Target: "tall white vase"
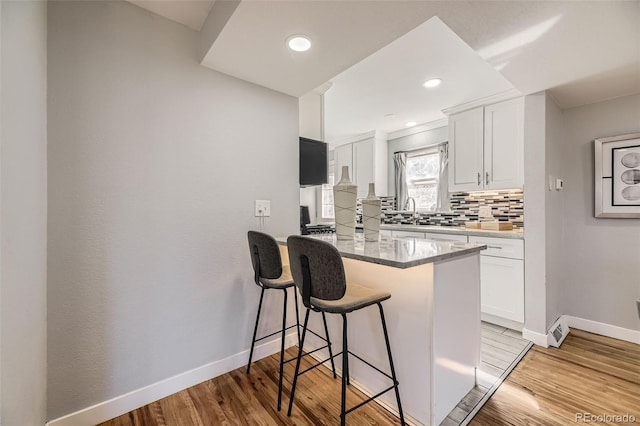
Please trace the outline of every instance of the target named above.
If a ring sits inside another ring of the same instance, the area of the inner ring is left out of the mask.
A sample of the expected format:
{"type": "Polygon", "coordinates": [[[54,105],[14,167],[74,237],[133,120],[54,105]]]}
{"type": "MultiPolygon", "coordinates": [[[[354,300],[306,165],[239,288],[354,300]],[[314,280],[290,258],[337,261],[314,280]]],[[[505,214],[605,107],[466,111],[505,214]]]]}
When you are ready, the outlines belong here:
{"type": "Polygon", "coordinates": [[[362,215],[363,222],[365,241],[378,241],[380,229],[381,209],[381,200],[375,194],[375,188],[374,183],[369,183],[369,192],[367,198],[362,200],[363,208],[363,217],[362,215]]]}
{"type": "Polygon", "coordinates": [[[355,234],[356,214],[356,206],[357,186],[350,181],[348,166],[343,166],[341,180],[333,187],[334,199],[334,204],[336,231],[337,239],[342,240],[353,239],[355,234]]]}

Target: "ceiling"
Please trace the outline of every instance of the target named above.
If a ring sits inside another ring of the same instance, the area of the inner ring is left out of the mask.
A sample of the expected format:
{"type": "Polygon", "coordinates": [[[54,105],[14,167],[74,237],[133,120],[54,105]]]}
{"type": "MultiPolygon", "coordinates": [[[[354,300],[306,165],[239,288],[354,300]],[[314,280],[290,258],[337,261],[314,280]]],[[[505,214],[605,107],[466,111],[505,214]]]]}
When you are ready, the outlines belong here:
{"type": "Polygon", "coordinates": [[[513,89],[512,84],[484,60],[438,18],[434,17],[381,49],[331,80],[333,84],[325,95],[325,138],[331,141],[364,133],[373,129],[389,132],[405,128],[406,122],[426,123],[444,118],[443,109],[513,89]],[[436,88],[426,89],[422,85],[427,79],[443,78],[443,83],[436,88]]]}
{"type": "MultiPolygon", "coordinates": [[[[411,68],[423,51],[442,54],[452,43],[451,51],[463,53],[460,40],[523,94],[548,90],[562,109],[640,92],[640,1],[610,1],[604,2],[570,1],[545,2],[533,1],[447,1],[343,0],[327,1],[305,0],[276,1],[266,0],[243,0],[216,31],[205,31],[213,1],[173,0],[150,1],[130,0],[136,4],[195,29],[215,36],[206,40],[206,51],[202,64],[219,71],[293,96],[299,96],[330,80],[335,83],[327,94],[336,89],[342,79],[358,81],[357,66],[367,67],[377,59],[363,60],[435,16],[460,38],[456,40],[446,31],[434,38],[406,37],[407,42],[394,53],[383,53],[393,58],[393,62],[379,61],[376,73],[394,75],[388,82],[414,78],[421,73],[428,75],[434,63],[424,63],[431,68],[420,70],[411,68]],[[312,49],[304,53],[293,53],[284,46],[288,36],[301,33],[309,36],[313,43],[312,49]],[[338,76],[346,70],[350,75],[338,76]],[[404,69],[406,77],[398,76],[404,69]]],[[[389,104],[389,98],[368,95],[368,106],[378,102],[378,111],[389,104]]],[[[419,103],[425,93],[419,90],[408,94],[404,101],[406,105],[419,103]]],[[[441,74],[446,83],[440,87],[444,93],[448,81],[460,81],[458,76],[441,74]]],[[[386,90],[377,83],[369,88],[371,95],[386,90]]],[[[458,101],[454,92],[450,101],[438,100],[441,104],[453,105],[458,101]]],[[[424,120],[436,115],[435,111],[424,111],[424,120]]],[[[348,111],[328,112],[335,115],[352,113],[353,107],[348,111]]],[[[370,70],[363,74],[362,79],[371,78],[370,70]]],[[[394,102],[401,103],[403,99],[398,95],[394,102]]],[[[466,60],[473,62],[467,49],[466,60]]]]}
{"type": "Polygon", "coordinates": [[[193,30],[200,31],[207,16],[213,5],[216,0],[127,0],[131,3],[164,17],[187,26],[193,30]]]}

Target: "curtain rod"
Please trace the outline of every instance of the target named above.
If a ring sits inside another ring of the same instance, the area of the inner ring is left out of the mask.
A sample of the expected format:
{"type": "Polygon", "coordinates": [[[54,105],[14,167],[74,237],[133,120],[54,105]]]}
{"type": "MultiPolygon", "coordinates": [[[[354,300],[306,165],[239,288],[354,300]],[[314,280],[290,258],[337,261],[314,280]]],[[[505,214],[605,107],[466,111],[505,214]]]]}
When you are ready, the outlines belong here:
{"type": "Polygon", "coordinates": [[[421,150],[430,148],[434,148],[448,143],[448,141],[444,141],[444,142],[439,143],[425,146],[412,149],[403,151],[397,151],[392,154],[402,153],[406,153],[421,150]]]}

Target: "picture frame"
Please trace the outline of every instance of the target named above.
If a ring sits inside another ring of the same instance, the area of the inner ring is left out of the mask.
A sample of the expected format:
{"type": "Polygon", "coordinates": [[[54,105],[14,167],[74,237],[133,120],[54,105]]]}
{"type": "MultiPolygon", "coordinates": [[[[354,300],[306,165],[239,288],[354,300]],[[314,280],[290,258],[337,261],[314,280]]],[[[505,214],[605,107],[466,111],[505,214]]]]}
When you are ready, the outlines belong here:
{"type": "Polygon", "coordinates": [[[595,218],[640,218],[640,133],[594,139],[595,167],[595,179],[594,184],[595,200],[595,218]]]}

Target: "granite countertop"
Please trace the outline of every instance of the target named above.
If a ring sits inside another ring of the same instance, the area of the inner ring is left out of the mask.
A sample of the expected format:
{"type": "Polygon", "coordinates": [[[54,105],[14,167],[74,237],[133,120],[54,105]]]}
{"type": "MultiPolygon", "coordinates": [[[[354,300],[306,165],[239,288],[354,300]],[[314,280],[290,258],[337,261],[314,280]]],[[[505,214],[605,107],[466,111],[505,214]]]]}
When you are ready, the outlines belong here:
{"type": "MultiPolygon", "coordinates": [[[[521,228],[509,231],[500,231],[490,230],[472,229],[463,227],[449,226],[423,225],[391,224],[381,224],[381,230],[423,232],[449,234],[460,235],[490,237],[516,239],[524,239],[524,230],[521,228]]],[[[362,224],[358,224],[357,227],[362,228],[362,224]]]]}
{"type": "MultiPolygon", "coordinates": [[[[366,242],[362,234],[356,234],[353,240],[337,240],[335,234],[320,234],[308,236],[308,237],[328,242],[338,249],[342,257],[403,269],[479,252],[486,249],[486,245],[455,242],[436,241],[418,238],[394,238],[381,235],[379,242],[366,242]]],[[[286,237],[275,238],[279,244],[286,245],[286,237]]]]}

